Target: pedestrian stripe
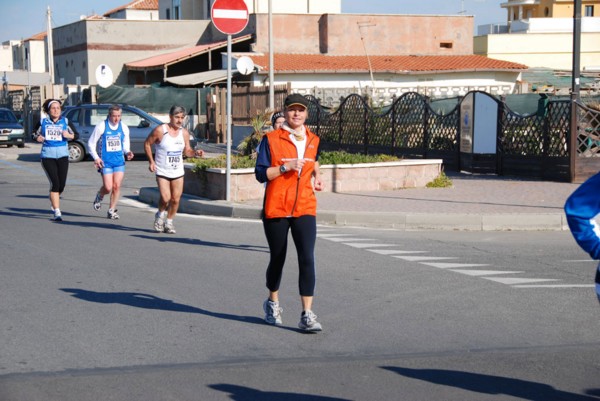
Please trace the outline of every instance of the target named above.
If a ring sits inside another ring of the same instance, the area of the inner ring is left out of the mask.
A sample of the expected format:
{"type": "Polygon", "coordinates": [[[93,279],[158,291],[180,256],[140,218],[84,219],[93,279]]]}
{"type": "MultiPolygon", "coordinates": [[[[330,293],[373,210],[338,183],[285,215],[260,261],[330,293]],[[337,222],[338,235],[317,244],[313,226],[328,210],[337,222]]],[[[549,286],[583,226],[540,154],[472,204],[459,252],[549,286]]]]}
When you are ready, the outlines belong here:
{"type": "Polygon", "coordinates": [[[327,240],[334,242],[338,242],[357,241],[373,241],[373,239],[363,238],[327,238],[327,240]]]}
{"type": "Polygon", "coordinates": [[[445,257],[425,256],[392,256],[392,257],[405,260],[408,261],[413,261],[417,262],[419,261],[434,260],[438,260],[457,259],[454,257],[445,257]]]}
{"type": "Polygon", "coordinates": [[[549,284],[547,285],[514,285],[511,287],[516,288],[594,288],[596,284],[578,284],[549,284]]]}
{"type": "Polygon", "coordinates": [[[447,269],[465,267],[477,267],[490,266],[487,264],[477,264],[455,263],[429,263],[423,262],[421,263],[429,266],[443,269],[447,269]]]}
{"type": "Polygon", "coordinates": [[[379,247],[385,247],[396,246],[394,245],[387,244],[383,244],[359,243],[344,243],[344,244],[352,247],[359,248],[364,249],[362,248],[379,247]]]}
{"type": "MultiPolygon", "coordinates": [[[[444,269],[457,273],[480,278],[507,285],[509,285],[514,288],[595,288],[594,284],[589,285],[583,284],[538,284],[542,283],[562,281],[558,279],[503,277],[485,277],[490,276],[513,274],[523,274],[523,271],[484,270],[472,269],[466,269],[489,266],[489,264],[433,262],[441,260],[458,259],[457,257],[429,256],[424,255],[420,256],[413,254],[418,254],[429,253],[427,251],[388,249],[368,249],[370,248],[391,247],[397,245],[378,243],[369,243],[375,239],[363,238],[354,238],[349,234],[328,234],[318,234],[317,236],[329,241],[342,243],[355,248],[364,249],[374,253],[399,259],[411,262],[417,262],[423,265],[444,269]]],[[[565,263],[574,263],[589,262],[589,260],[570,260],[565,263]]]]}
{"type": "Polygon", "coordinates": [[[484,276],[489,275],[512,274],[520,274],[524,272],[519,271],[509,271],[487,270],[471,270],[453,269],[448,270],[451,271],[471,276],[484,276]]]}
{"type": "Polygon", "coordinates": [[[426,251],[411,251],[399,250],[379,249],[367,249],[370,251],[379,254],[384,255],[405,254],[426,253],[428,252],[426,251]]]}
{"type": "Polygon", "coordinates": [[[549,279],[527,278],[504,278],[496,277],[498,278],[488,277],[482,277],[485,279],[504,284],[510,285],[514,285],[532,283],[542,282],[561,281],[557,279],[549,279]]]}

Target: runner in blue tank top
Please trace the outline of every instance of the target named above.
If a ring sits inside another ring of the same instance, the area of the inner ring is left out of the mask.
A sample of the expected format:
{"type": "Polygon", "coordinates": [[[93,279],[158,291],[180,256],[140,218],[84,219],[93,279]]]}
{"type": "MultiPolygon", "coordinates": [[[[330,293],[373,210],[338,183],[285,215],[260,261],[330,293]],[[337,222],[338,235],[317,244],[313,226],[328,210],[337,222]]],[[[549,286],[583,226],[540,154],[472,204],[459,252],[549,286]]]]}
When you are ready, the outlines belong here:
{"type": "Polygon", "coordinates": [[[37,123],[32,133],[33,140],[42,144],[40,157],[42,166],[46,174],[50,184],[49,198],[55,221],[62,221],[62,214],[60,208],[60,196],[64,190],[66,185],[69,163],[69,157],[68,140],[77,139],[78,134],[75,128],[67,119],[61,116],[62,105],[59,99],[47,99],[41,107],[47,116],[37,123]]]}
{"type": "Polygon", "coordinates": [[[93,203],[94,210],[100,210],[104,195],[111,193],[109,209],[107,213],[107,218],[112,219],[120,219],[116,207],[120,194],[121,185],[124,178],[125,168],[125,159],[130,160],[135,156],[130,150],[130,143],[129,130],[128,126],[121,123],[122,108],[118,105],[112,105],[109,109],[107,119],[96,126],[88,141],[88,153],[94,158],[94,165],[102,175],[103,184],[97,193],[93,203]],[[97,152],[97,146],[99,140],[100,142],[100,156],[97,152]]]}

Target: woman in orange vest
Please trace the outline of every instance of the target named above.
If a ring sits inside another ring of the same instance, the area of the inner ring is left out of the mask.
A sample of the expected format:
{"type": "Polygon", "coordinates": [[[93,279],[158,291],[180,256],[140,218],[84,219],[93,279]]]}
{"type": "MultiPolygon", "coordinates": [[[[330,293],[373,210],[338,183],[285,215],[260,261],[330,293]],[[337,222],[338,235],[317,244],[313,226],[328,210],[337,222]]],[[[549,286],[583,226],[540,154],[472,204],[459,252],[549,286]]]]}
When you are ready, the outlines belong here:
{"type": "Polygon", "coordinates": [[[287,97],[284,103],[285,121],[281,127],[264,135],[259,147],[255,173],[258,182],[266,183],[263,213],[263,225],[270,252],[270,259],[266,274],[266,285],[269,291],[269,298],[264,302],[265,320],[268,324],[278,325],[282,324],[282,309],[279,305],[279,288],[286,255],[288,233],[290,230],[297,250],[299,265],[299,289],[302,306],[302,311],[298,328],[310,332],[321,331],[322,327],[312,309],[315,284],[315,271],[314,250],[316,239],[316,209],[317,205],[315,191],[321,191],[323,186],[318,163],[320,139],[304,125],[308,114],[308,101],[302,95],[292,94],[287,97]]]}

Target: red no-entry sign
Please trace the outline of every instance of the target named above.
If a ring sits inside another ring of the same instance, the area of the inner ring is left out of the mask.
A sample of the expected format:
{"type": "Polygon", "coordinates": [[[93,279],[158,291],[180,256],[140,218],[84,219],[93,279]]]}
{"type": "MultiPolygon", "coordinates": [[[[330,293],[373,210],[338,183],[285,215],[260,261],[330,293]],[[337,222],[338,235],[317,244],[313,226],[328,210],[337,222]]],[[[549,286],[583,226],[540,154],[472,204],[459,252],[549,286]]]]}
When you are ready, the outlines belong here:
{"type": "Polygon", "coordinates": [[[248,22],[248,8],[243,0],[216,0],[213,5],[211,11],[211,19],[216,28],[222,33],[230,35],[236,34],[242,31],[246,26],[248,22]]]}

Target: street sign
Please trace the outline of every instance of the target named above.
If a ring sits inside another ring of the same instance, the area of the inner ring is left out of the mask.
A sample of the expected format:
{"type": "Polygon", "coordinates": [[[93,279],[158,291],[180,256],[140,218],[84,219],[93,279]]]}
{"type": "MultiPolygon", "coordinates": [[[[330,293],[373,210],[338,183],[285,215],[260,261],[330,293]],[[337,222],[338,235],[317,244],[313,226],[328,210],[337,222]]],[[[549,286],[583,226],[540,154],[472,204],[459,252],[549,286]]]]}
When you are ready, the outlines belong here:
{"type": "Polygon", "coordinates": [[[221,32],[228,35],[233,35],[242,31],[247,25],[249,16],[247,7],[244,0],[216,0],[213,5],[211,11],[211,19],[216,28],[221,32]]]}

